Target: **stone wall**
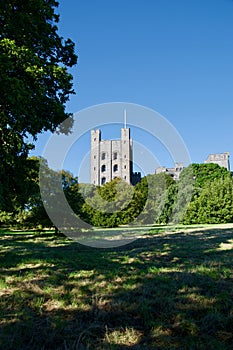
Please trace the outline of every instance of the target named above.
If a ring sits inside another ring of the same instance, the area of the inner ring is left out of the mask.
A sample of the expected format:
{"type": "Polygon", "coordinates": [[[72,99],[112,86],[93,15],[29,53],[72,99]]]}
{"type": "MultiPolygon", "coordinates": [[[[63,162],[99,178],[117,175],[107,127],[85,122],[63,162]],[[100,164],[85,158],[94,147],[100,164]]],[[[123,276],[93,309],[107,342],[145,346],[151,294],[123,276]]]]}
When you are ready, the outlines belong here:
{"type": "Polygon", "coordinates": [[[230,155],[229,152],[224,152],[226,153],[214,154],[210,154],[205,162],[206,163],[212,163],[220,165],[221,167],[225,167],[228,170],[230,170],[229,155],[230,155]]]}
{"type": "Polygon", "coordinates": [[[183,163],[175,163],[174,166],[174,168],[169,168],[162,166],[163,167],[158,167],[155,172],[157,174],[161,173],[165,173],[169,175],[176,181],[178,181],[181,172],[184,168],[184,167],[183,163]]]}
{"type": "Polygon", "coordinates": [[[126,181],[130,185],[132,178],[132,159],[133,155],[132,148],[132,140],[130,137],[130,128],[121,128],[121,140],[101,140],[101,133],[100,129],[91,131],[91,159],[90,164],[91,184],[98,185],[102,185],[107,182],[109,182],[113,179],[119,177],[126,181]]]}

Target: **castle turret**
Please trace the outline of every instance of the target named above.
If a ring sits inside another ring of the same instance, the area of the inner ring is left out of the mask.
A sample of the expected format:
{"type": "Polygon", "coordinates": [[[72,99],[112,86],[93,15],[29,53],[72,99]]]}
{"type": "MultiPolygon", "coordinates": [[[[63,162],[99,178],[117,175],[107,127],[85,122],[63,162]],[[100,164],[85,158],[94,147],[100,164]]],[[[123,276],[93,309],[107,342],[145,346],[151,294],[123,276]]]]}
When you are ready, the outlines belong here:
{"type": "Polygon", "coordinates": [[[90,174],[91,172],[91,183],[95,185],[99,185],[100,171],[99,173],[100,163],[100,156],[99,158],[100,150],[101,132],[98,128],[97,130],[92,130],[91,133],[91,158],[90,163],[91,169],[90,174]]]}

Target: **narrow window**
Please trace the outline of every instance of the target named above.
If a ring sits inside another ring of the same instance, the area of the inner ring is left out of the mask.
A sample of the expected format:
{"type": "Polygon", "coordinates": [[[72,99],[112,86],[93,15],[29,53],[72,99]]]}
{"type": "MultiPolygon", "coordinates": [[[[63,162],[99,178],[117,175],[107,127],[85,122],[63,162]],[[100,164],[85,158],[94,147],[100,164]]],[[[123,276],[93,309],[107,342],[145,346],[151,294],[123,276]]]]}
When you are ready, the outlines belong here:
{"type": "Polygon", "coordinates": [[[106,178],[104,176],[101,180],[101,183],[102,185],[106,183],[106,178]]]}
{"type": "Polygon", "coordinates": [[[107,171],[106,170],[106,165],[102,165],[101,170],[103,172],[107,171]]]}
{"type": "Polygon", "coordinates": [[[118,159],[117,158],[117,152],[114,152],[113,157],[114,160],[118,159]]]}
{"type": "Polygon", "coordinates": [[[102,155],[101,159],[104,160],[105,160],[106,156],[106,153],[102,153],[102,155]]]}
{"type": "Polygon", "coordinates": [[[125,165],[124,168],[125,169],[128,167],[125,165]]]}
{"type": "Polygon", "coordinates": [[[116,163],[113,168],[113,171],[116,172],[118,171],[118,165],[116,163]]]}

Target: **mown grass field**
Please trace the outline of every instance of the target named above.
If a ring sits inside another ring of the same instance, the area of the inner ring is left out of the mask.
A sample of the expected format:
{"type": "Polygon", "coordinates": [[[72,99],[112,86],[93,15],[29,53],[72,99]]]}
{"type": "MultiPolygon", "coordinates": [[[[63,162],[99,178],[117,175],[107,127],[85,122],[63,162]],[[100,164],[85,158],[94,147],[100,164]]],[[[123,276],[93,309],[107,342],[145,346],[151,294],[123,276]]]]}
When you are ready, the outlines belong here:
{"type": "Polygon", "coordinates": [[[233,349],[233,282],[232,275],[233,249],[233,225],[199,228],[188,230],[182,229],[172,232],[161,232],[156,228],[132,243],[118,248],[106,249],[91,248],[65,238],[56,238],[49,235],[44,235],[12,234],[6,231],[0,231],[0,349],[28,349],[32,350],[41,349],[97,349],[167,349],[233,349]]]}

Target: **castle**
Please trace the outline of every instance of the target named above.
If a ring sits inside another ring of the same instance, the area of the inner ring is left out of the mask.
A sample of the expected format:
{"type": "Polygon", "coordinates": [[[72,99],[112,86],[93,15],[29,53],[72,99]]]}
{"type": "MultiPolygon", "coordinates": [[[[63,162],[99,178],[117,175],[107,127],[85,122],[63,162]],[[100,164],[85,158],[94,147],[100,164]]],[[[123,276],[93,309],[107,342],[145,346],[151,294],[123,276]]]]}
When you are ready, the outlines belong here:
{"type": "Polygon", "coordinates": [[[177,161],[174,165],[174,168],[169,168],[162,166],[158,167],[155,171],[156,174],[163,173],[165,173],[171,176],[176,181],[178,181],[179,177],[179,176],[181,172],[184,168],[184,167],[183,163],[177,163],[177,161]]]}
{"type": "MultiPolygon", "coordinates": [[[[210,154],[207,159],[204,163],[212,163],[217,164],[222,167],[224,167],[229,171],[230,171],[229,152],[224,152],[226,153],[214,154],[210,154]]],[[[167,168],[163,166],[157,168],[155,172],[157,174],[161,173],[165,173],[171,176],[174,180],[178,181],[181,172],[184,168],[184,167],[183,163],[175,163],[174,166],[174,168],[167,168]]]]}
{"type": "Polygon", "coordinates": [[[130,128],[126,128],[126,122],[125,127],[121,129],[121,140],[101,140],[101,130],[91,130],[91,172],[90,170],[91,178],[91,184],[100,186],[116,178],[120,178],[129,184],[134,185],[141,180],[141,173],[133,173],[133,144],[132,140],[130,136],[130,128]]]}
{"type": "MultiPolygon", "coordinates": [[[[116,178],[120,178],[129,184],[135,185],[141,181],[141,173],[139,172],[133,173],[133,142],[130,136],[130,128],[126,128],[126,116],[125,119],[125,124],[124,128],[121,128],[121,139],[117,140],[101,140],[101,129],[91,130],[91,159],[90,163],[91,169],[90,173],[91,175],[91,184],[98,186],[102,185],[116,178]]],[[[210,154],[205,162],[206,163],[214,163],[226,168],[228,170],[230,170],[229,156],[229,152],[217,154],[210,154]]],[[[165,173],[171,176],[176,181],[178,181],[180,174],[184,168],[183,163],[175,163],[174,168],[168,168],[163,166],[159,167],[155,170],[155,174],[165,173]]]]}

